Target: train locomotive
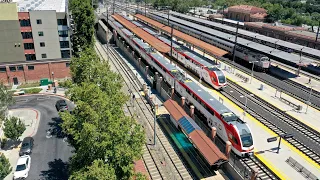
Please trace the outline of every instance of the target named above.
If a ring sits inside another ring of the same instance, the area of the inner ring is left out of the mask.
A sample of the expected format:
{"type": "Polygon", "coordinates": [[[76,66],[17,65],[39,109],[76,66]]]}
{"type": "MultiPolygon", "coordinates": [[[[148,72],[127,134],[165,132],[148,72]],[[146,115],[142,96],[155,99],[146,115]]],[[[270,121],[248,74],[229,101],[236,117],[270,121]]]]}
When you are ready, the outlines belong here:
{"type": "MultiPolygon", "coordinates": [[[[229,42],[227,41],[213,36],[199,31],[181,24],[171,21],[170,22],[170,23],[175,29],[192,36],[201,40],[208,43],[225,50],[229,52],[232,55],[233,50],[234,46],[235,46],[233,42],[229,42]]],[[[243,60],[247,62],[254,62],[256,68],[259,68],[264,70],[268,70],[270,67],[270,59],[266,56],[262,55],[262,54],[251,51],[248,49],[240,46],[236,46],[235,55],[238,58],[243,60]]],[[[152,19],[162,23],[164,24],[168,24],[168,20],[165,18],[159,16],[163,16],[161,15],[156,15],[148,13],[147,12],[146,16],[152,19]]],[[[137,13],[144,15],[144,13],[137,9],[137,13]]]]}
{"type": "Polygon", "coordinates": [[[120,35],[133,49],[139,53],[144,60],[164,77],[164,80],[178,92],[182,96],[186,97],[186,103],[190,105],[194,105],[197,110],[204,116],[208,126],[217,128],[217,135],[224,141],[230,141],[232,144],[232,151],[239,156],[252,155],[254,147],[253,138],[249,126],[231,111],[217,100],[210,94],[199,84],[186,76],[186,74],[179,69],[177,69],[175,65],[171,64],[169,60],[160,53],[155,51],[152,47],[138,38],[131,34],[125,33],[122,30],[129,31],[126,29],[115,26],[109,18],[109,23],[114,30],[114,35],[116,36],[120,35]]]}

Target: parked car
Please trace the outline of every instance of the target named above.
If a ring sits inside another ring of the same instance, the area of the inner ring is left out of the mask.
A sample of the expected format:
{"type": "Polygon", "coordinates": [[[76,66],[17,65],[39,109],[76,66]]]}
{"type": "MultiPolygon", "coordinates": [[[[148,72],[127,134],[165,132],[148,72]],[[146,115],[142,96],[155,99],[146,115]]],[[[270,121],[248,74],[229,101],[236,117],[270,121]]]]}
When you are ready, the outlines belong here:
{"type": "Polygon", "coordinates": [[[23,139],[21,149],[20,147],[19,155],[21,156],[25,155],[29,155],[33,152],[32,151],[34,139],[31,137],[27,137],[23,139]]]}
{"type": "Polygon", "coordinates": [[[59,100],[57,101],[55,106],[56,106],[57,111],[67,111],[68,109],[68,108],[67,104],[65,100],[59,100]]]}
{"type": "Polygon", "coordinates": [[[31,165],[31,157],[29,155],[26,155],[19,157],[17,164],[16,169],[14,173],[13,178],[15,180],[20,179],[24,179],[28,177],[28,175],[31,165]]]}

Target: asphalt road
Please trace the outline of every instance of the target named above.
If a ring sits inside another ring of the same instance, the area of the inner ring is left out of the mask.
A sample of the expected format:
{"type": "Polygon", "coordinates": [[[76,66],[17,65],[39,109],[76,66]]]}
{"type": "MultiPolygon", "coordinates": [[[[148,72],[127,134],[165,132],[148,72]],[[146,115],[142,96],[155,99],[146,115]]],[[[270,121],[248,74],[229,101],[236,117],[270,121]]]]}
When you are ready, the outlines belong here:
{"type": "MultiPolygon", "coordinates": [[[[64,136],[59,130],[61,130],[59,123],[61,123],[61,120],[55,107],[55,102],[62,98],[51,96],[41,96],[35,95],[33,96],[29,96],[17,97],[15,105],[14,105],[9,108],[32,108],[37,109],[41,113],[40,117],[40,121],[37,133],[33,136],[34,140],[34,146],[33,151],[31,155],[31,169],[28,176],[27,180],[37,180],[41,179],[46,180],[61,180],[68,179],[68,161],[72,154],[72,147],[65,141],[64,136]],[[53,129],[52,136],[47,136],[47,130],[53,129]]],[[[71,103],[67,103],[69,107],[74,108],[74,107],[71,103]]]]}

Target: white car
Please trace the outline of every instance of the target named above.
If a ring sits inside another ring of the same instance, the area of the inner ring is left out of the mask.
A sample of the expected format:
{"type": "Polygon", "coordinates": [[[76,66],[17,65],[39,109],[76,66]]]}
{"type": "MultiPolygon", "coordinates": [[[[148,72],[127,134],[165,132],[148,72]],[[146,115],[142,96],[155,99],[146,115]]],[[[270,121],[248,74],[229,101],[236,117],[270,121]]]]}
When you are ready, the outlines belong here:
{"type": "Polygon", "coordinates": [[[23,155],[25,156],[21,156],[18,160],[15,172],[14,173],[13,179],[15,180],[18,179],[24,179],[28,177],[28,175],[31,165],[31,157],[28,155],[23,155]]]}

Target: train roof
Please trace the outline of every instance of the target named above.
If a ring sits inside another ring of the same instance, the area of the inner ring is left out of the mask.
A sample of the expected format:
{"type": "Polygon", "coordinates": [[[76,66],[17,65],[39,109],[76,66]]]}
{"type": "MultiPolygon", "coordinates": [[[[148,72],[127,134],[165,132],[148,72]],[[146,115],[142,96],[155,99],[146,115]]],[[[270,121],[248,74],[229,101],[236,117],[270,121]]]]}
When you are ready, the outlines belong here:
{"type": "MultiPolygon", "coordinates": [[[[166,43],[167,44],[171,44],[171,40],[169,40],[166,38],[161,36],[157,37],[162,41],[166,43]]],[[[172,44],[173,48],[181,48],[181,46],[177,44],[173,41],[172,44]]]]}
{"type": "MultiPolygon", "coordinates": [[[[252,49],[259,52],[271,57],[280,59],[294,63],[299,63],[300,59],[299,55],[289,53],[264,45],[239,37],[237,39],[237,44],[247,48],[252,49]]],[[[199,30],[203,33],[207,33],[213,36],[224,39],[231,42],[235,42],[235,36],[227,33],[216,30],[188,21],[184,20],[171,16],[170,15],[169,19],[178,23],[183,24],[182,26],[187,26],[195,28],[199,30]]],[[[302,62],[306,63],[310,63],[316,61],[314,60],[306,57],[302,57],[302,62]]],[[[155,14],[164,18],[167,18],[167,15],[160,13],[155,14]]]]}
{"type": "Polygon", "coordinates": [[[148,49],[151,48],[151,47],[138,38],[133,38],[132,40],[138,44],[138,45],[144,49],[148,49]]]}
{"type": "Polygon", "coordinates": [[[119,28],[123,28],[123,26],[119,23],[116,21],[112,22],[119,28]]]}
{"type": "MultiPolygon", "coordinates": [[[[278,45],[286,47],[293,49],[297,51],[301,51],[307,54],[314,55],[312,56],[320,57],[320,50],[304,46],[289,42],[274,38],[263,35],[242,29],[238,29],[238,33],[247,36],[264,41],[274,44],[276,43],[278,45]]],[[[171,11],[171,14],[185,18],[211,25],[228,31],[235,32],[236,32],[236,28],[226,25],[199,18],[194,17],[179,13],[171,11]]],[[[230,22],[233,20],[229,20],[223,19],[226,21],[230,22]]],[[[284,60],[286,60],[290,58],[289,56],[288,58],[284,60]]],[[[247,40],[248,41],[252,42],[253,41],[247,40]]],[[[258,44],[260,43],[255,43],[258,44]]]]}
{"type": "Polygon", "coordinates": [[[224,22],[228,22],[233,24],[237,24],[239,22],[240,27],[241,26],[244,26],[244,22],[237,21],[231,19],[221,18],[213,18],[224,22]]]}
{"type": "Polygon", "coordinates": [[[220,115],[224,113],[230,113],[231,111],[217,100],[210,94],[204,89],[199,85],[196,83],[192,81],[187,81],[189,82],[185,82],[185,83],[188,87],[189,88],[199,97],[206,103],[214,109],[220,115]]]}
{"type": "Polygon", "coordinates": [[[132,34],[128,29],[124,28],[122,28],[122,30],[125,34],[125,35],[129,36],[133,36],[133,32],[132,34]]]}
{"type": "Polygon", "coordinates": [[[132,23],[136,25],[138,27],[142,27],[143,25],[136,21],[132,21],[132,23]]]}
{"type": "Polygon", "coordinates": [[[151,56],[156,60],[164,67],[169,71],[176,70],[175,66],[170,63],[171,62],[167,60],[164,56],[159,54],[160,53],[150,53],[150,57],[151,56]]]}
{"type": "Polygon", "coordinates": [[[247,125],[244,123],[236,121],[232,121],[234,122],[229,122],[232,124],[237,127],[237,128],[241,137],[241,135],[246,135],[251,133],[251,132],[247,125]]]}
{"type": "Polygon", "coordinates": [[[202,64],[207,67],[210,67],[216,65],[214,64],[209,62],[203,58],[198,55],[195,54],[189,51],[185,51],[184,54],[185,54],[191,58],[202,64]]]}
{"type": "Polygon", "coordinates": [[[193,119],[188,116],[184,110],[180,107],[178,103],[170,99],[165,102],[164,103],[165,108],[167,109],[171,116],[171,118],[177,122],[183,131],[187,134],[187,138],[189,138],[194,146],[196,147],[206,160],[210,166],[221,163],[226,162],[227,158],[226,157],[219,149],[205,134],[201,128],[197,125],[193,119]]]}
{"type": "Polygon", "coordinates": [[[143,29],[147,32],[152,35],[157,35],[157,33],[153,31],[148,28],[144,27],[143,29]]]}

